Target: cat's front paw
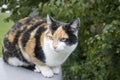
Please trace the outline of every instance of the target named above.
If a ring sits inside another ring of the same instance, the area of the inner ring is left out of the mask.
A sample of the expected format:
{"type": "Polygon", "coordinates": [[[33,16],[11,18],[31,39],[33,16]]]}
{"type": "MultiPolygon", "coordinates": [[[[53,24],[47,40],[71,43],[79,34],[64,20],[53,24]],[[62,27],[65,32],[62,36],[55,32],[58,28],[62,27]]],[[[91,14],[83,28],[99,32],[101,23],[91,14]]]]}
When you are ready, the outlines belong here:
{"type": "Polygon", "coordinates": [[[59,74],[60,72],[60,67],[53,67],[52,70],[55,74],[59,74]]]}
{"type": "Polygon", "coordinates": [[[54,74],[52,70],[47,66],[37,66],[34,68],[37,68],[33,71],[37,72],[41,72],[41,74],[45,77],[53,77],[54,74]]]}
{"type": "Polygon", "coordinates": [[[52,70],[43,70],[45,71],[41,71],[42,75],[45,77],[53,77],[54,74],[53,74],[52,70]]]}
{"type": "Polygon", "coordinates": [[[34,72],[41,72],[41,71],[38,66],[35,66],[34,72]]]}

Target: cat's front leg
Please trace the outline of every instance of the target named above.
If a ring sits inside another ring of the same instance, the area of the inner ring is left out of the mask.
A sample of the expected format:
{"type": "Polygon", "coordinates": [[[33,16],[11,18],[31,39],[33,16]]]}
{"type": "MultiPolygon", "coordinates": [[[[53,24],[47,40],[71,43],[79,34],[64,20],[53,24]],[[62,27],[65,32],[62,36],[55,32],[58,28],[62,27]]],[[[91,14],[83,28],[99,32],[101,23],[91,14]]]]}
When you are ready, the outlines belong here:
{"type": "Polygon", "coordinates": [[[33,71],[37,72],[41,72],[41,74],[45,77],[52,77],[54,74],[52,70],[52,69],[47,66],[42,66],[36,65],[35,68],[35,70],[33,71]]]}
{"type": "Polygon", "coordinates": [[[53,72],[53,73],[58,74],[60,73],[60,66],[56,66],[58,67],[53,67],[51,68],[53,72]]]}

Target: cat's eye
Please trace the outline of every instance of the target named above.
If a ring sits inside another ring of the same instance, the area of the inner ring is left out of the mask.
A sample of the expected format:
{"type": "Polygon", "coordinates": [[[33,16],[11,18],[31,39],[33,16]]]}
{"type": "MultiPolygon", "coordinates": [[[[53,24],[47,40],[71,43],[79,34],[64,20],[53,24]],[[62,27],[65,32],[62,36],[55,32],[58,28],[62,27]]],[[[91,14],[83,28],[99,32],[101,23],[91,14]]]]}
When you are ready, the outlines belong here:
{"type": "Polygon", "coordinates": [[[64,41],[68,40],[65,38],[61,38],[60,41],[64,42],[64,41]]]}
{"type": "Polygon", "coordinates": [[[53,40],[53,37],[51,36],[49,36],[49,39],[53,40]]]}

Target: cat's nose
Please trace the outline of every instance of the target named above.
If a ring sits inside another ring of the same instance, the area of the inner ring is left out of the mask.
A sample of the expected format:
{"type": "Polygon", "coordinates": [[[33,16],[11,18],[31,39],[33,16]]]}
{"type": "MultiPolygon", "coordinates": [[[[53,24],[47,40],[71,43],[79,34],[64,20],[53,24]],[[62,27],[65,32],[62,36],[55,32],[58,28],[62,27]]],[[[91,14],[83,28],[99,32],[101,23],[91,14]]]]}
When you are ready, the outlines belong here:
{"type": "Polygon", "coordinates": [[[54,49],[58,48],[56,47],[58,46],[53,46],[54,49]]]}

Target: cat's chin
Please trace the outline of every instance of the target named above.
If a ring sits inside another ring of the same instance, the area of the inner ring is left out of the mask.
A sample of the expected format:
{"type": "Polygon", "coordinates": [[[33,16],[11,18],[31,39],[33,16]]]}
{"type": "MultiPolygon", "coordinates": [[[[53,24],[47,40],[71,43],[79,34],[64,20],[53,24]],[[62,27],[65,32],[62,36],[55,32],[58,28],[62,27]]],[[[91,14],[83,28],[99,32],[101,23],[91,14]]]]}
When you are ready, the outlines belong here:
{"type": "Polygon", "coordinates": [[[60,52],[60,50],[55,49],[51,49],[55,52],[60,52]]]}
{"type": "Polygon", "coordinates": [[[56,53],[60,53],[62,51],[60,50],[54,49],[54,50],[56,53]]]}

